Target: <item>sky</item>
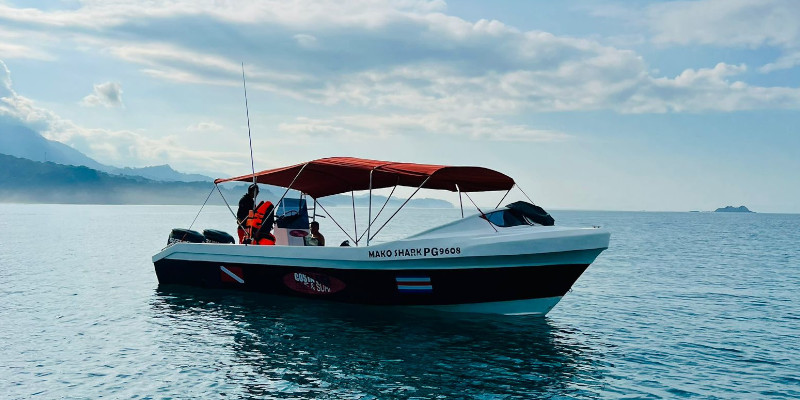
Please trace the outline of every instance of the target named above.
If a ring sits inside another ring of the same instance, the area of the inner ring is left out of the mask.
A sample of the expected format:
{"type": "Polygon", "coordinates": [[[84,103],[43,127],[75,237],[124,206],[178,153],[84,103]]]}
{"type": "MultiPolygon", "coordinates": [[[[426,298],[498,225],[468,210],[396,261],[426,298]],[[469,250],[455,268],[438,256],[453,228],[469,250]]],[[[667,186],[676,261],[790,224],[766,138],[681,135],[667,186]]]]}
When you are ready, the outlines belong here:
{"type": "Polygon", "coordinates": [[[107,165],[135,167],[168,164],[181,171],[223,177],[246,174],[250,169],[248,130],[242,79],[244,65],[255,166],[258,171],[324,157],[341,156],[433,164],[485,166],[509,174],[536,203],[550,209],[685,211],[744,205],[758,212],[800,212],[800,2],[791,0],[606,1],[500,1],[344,0],[340,1],[128,0],[0,0],[0,115],[73,147],[107,165]]]}

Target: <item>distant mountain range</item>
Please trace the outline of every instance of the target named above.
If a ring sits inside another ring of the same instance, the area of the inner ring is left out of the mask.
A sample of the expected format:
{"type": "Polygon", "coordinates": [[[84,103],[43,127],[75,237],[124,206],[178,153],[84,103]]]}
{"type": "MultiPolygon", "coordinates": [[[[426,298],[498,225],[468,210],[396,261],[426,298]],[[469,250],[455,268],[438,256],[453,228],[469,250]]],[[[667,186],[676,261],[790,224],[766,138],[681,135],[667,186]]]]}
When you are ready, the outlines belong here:
{"type": "MultiPolygon", "coordinates": [[[[51,162],[41,162],[0,154],[0,202],[29,203],[98,204],[202,204],[214,186],[212,182],[162,182],[141,177],[113,175],[83,166],[64,165],[51,162]]],[[[239,198],[246,191],[246,185],[220,189],[234,208],[239,198]]],[[[209,204],[224,204],[219,195],[210,196],[209,204]]],[[[272,193],[262,190],[266,197],[275,197],[272,193]]]]}
{"type": "MultiPolygon", "coordinates": [[[[49,140],[33,130],[18,124],[9,123],[0,116],[0,202],[88,204],[200,204],[212,188],[212,178],[202,175],[181,173],[166,165],[138,168],[118,168],[101,164],[75,149],[60,142],[49,140]]],[[[409,201],[408,207],[439,208],[453,208],[452,203],[438,199],[418,198],[409,201]]],[[[246,183],[236,185],[220,187],[231,206],[236,207],[239,198],[246,190],[246,183]]],[[[323,198],[322,203],[325,207],[352,206],[353,200],[350,196],[336,195],[323,198]]],[[[260,185],[262,197],[276,201],[285,189],[267,185],[260,185]]],[[[354,197],[356,206],[364,207],[369,205],[368,194],[354,197]]],[[[379,207],[386,201],[386,197],[373,195],[373,206],[379,207]]],[[[393,198],[388,202],[388,207],[398,207],[405,199],[393,198]]],[[[211,204],[224,204],[219,196],[215,195],[210,198],[211,204]]]]}
{"type": "Polygon", "coordinates": [[[138,176],[158,181],[189,182],[210,182],[214,179],[204,175],[183,173],[176,171],[167,164],[162,165],[137,168],[126,167],[122,168],[112,168],[109,173],[128,176],[138,176]]]}
{"type": "Polygon", "coordinates": [[[173,169],[168,165],[153,166],[141,168],[119,168],[102,164],[71,147],[58,141],[48,140],[32,129],[0,119],[0,153],[36,161],[49,162],[66,165],[82,166],[115,175],[137,176],[159,181],[186,182],[202,181],[209,182],[214,180],[206,175],[181,173],[173,169]]]}
{"type": "MultiPolygon", "coordinates": [[[[163,182],[141,177],[113,175],[83,166],[64,165],[51,162],[41,162],[0,154],[0,203],[44,203],[77,204],[202,204],[213,187],[212,182],[163,182]]],[[[219,187],[231,207],[235,208],[240,197],[245,193],[247,184],[243,183],[233,186],[219,187]]],[[[410,200],[408,207],[438,208],[451,208],[452,204],[443,200],[422,198],[410,200]]],[[[352,199],[348,196],[339,195],[326,197],[321,200],[325,207],[352,206],[352,199]]],[[[273,192],[275,186],[261,185],[260,198],[275,202],[283,194],[283,190],[273,192]]],[[[209,199],[209,204],[225,204],[218,194],[213,194],[209,199]]],[[[356,206],[368,206],[368,198],[365,196],[357,196],[356,206]]],[[[386,198],[382,196],[373,196],[373,206],[382,205],[386,198]]],[[[406,200],[397,198],[390,201],[389,206],[397,207],[406,200]]]]}

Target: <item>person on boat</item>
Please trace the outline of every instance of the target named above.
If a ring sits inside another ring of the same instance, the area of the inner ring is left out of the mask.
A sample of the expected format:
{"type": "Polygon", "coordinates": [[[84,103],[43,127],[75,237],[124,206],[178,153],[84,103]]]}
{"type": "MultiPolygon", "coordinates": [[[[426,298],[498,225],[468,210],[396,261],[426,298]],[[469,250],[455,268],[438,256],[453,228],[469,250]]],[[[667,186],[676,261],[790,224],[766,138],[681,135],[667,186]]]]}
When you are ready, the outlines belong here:
{"type": "Polygon", "coordinates": [[[244,243],[245,239],[251,236],[248,231],[248,220],[252,217],[250,214],[255,211],[255,201],[259,191],[257,184],[255,183],[249,186],[247,193],[244,194],[239,201],[237,213],[237,225],[238,223],[237,231],[239,239],[239,244],[244,243]]]}
{"type": "Polygon", "coordinates": [[[325,239],[323,235],[319,232],[319,222],[313,220],[310,224],[310,228],[311,238],[316,240],[317,244],[317,246],[325,246],[325,239]]]}

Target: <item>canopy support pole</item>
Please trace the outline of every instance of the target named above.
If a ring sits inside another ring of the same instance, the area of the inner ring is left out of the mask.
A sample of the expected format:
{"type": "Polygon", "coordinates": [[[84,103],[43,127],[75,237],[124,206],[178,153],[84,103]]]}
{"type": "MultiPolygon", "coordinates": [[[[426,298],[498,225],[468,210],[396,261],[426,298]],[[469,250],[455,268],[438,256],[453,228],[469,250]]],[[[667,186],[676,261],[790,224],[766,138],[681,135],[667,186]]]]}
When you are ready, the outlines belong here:
{"type": "Polygon", "coordinates": [[[369,199],[368,220],[368,224],[366,233],[367,239],[366,246],[369,246],[369,241],[371,229],[372,221],[372,194],[373,176],[374,168],[370,170],[369,181],[369,199]]]}
{"type": "MultiPolygon", "coordinates": [[[[390,200],[391,200],[392,196],[398,185],[397,184],[392,188],[392,190],[386,200],[379,211],[376,215],[374,219],[370,219],[369,223],[368,230],[371,230],[371,226],[375,223],[390,200]]],[[[365,233],[362,233],[361,237],[359,237],[359,241],[363,237],[365,233]]],[[[369,237],[366,242],[369,243],[369,237]]],[[[399,177],[398,179],[398,183],[399,185],[399,177]]]]}
{"type": "MultiPolygon", "coordinates": [[[[510,192],[513,188],[513,187],[509,189],[501,199],[496,206],[495,209],[500,207],[500,205],[510,192]]],[[[516,187],[516,184],[515,185],[516,187]]]]}
{"type": "Polygon", "coordinates": [[[372,237],[373,239],[388,223],[413,197],[428,181],[431,177],[433,175],[429,175],[422,183],[406,200],[387,220],[378,230],[372,237]]]}
{"type": "Polygon", "coordinates": [[[315,197],[313,200],[314,202],[313,206],[314,205],[312,218],[312,222],[315,221],[316,221],[316,216],[317,202],[315,197]]]}
{"type": "MultiPolygon", "coordinates": [[[[352,207],[353,211],[354,232],[354,237],[358,238],[357,228],[357,224],[356,211],[355,206],[354,191],[351,190],[352,207]]],[[[358,239],[356,239],[356,247],[358,244],[358,239]]]]}
{"type": "Polygon", "coordinates": [[[518,184],[515,184],[515,185],[523,194],[529,201],[532,204],[534,204],[533,200],[526,194],[518,184]]]}
{"type": "Polygon", "coordinates": [[[346,231],[333,217],[324,207],[321,203],[317,202],[316,204],[320,206],[320,207],[328,216],[340,229],[349,239],[355,242],[357,247],[357,241],[351,237],[350,236],[346,231]]]}
{"type": "MultiPolygon", "coordinates": [[[[231,213],[234,217],[235,220],[237,218],[236,214],[235,214],[224,196],[219,188],[219,185],[215,183],[215,187],[231,213]]],[[[237,226],[242,227],[241,223],[237,220],[237,226]]]]}
{"type": "Polygon", "coordinates": [[[495,231],[496,232],[498,232],[499,231],[495,228],[494,224],[491,223],[483,212],[471,198],[468,194],[468,193],[465,192],[465,194],[472,203],[478,210],[481,215],[487,222],[495,231]]]}
{"type": "Polygon", "coordinates": [[[463,220],[464,216],[464,213],[462,197],[459,185],[457,184],[455,184],[459,197],[459,201],[461,212],[461,217],[463,220]]]}
{"type": "MultiPolygon", "coordinates": [[[[196,221],[210,197],[213,193],[215,189],[216,188],[212,188],[204,202],[201,207],[188,229],[191,230],[192,227],[196,221]]],[[[216,183],[214,186],[216,187],[216,183]]]]}

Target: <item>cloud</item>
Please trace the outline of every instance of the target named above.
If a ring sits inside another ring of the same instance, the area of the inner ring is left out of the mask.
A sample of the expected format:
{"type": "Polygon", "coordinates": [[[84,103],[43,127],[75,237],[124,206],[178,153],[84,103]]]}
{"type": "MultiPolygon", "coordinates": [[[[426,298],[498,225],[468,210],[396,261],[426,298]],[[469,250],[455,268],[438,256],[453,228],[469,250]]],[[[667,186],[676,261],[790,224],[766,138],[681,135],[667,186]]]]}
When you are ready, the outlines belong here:
{"type": "MultiPolygon", "coordinates": [[[[796,88],[762,88],[742,91],[726,84],[714,86],[721,101],[705,102],[705,92],[652,74],[643,59],[635,53],[585,39],[557,36],[543,31],[521,31],[496,20],[467,21],[447,14],[443,2],[365,0],[361,1],[217,2],[198,7],[194,1],[154,1],[151,7],[134,6],[122,1],[89,2],[77,10],[46,12],[6,8],[5,17],[32,29],[43,24],[82,45],[101,49],[122,60],[142,66],[141,71],[150,77],[188,84],[240,86],[242,54],[247,54],[248,89],[267,91],[311,103],[367,108],[375,112],[440,112],[493,119],[524,113],[606,109],[622,112],[685,112],[701,101],[707,105],[703,110],[729,111],[731,104],[761,108],[773,106],[773,99],[761,104],[759,99],[780,98],[796,88]]],[[[656,41],[663,43],[724,43],[742,45],[787,44],[795,41],[794,2],[772,0],[762,3],[710,0],[695,2],[671,2],[646,9],[653,23],[656,41]],[[768,15],[775,23],[768,26],[746,24],[754,15],[768,15]]],[[[88,104],[106,104],[98,92],[86,98],[88,104]]],[[[609,7],[598,14],[615,16],[623,11],[609,7]]],[[[761,70],[781,68],[794,62],[788,59],[761,70]]],[[[705,69],[686,68],[687,75],[705,69]]]]}
{"type": "MultiPolygon", "coordinates": [[[[800,18],[800,2],[793,0],[694,0],[658,2],[645,6],[634,4],[617,5],[613,4],[594,4],[590,7],[578,7],[593,16],[620,20],[630,26],[638,26],[646,29],[652,34],[648,41],[656,44],[674,46],[707,46],[756,50],[769,48],[780,53],[777,59],[758,68],[761,73],[793,68],[800,65],[800,27],[797,23],[800,18]]],[[[645,37],[638,34],[605,38],[605,42],[625,46],[635,45],[645,37]]]]}
{"type": "Polygon", "coordinates": [[[0,60],[0,78],[0,98],[9,97],[15,95],[12,88],[11,73],[4,61],[0,60]]]}
{"type": "Polygon", "coordinates": [[[766,64],[759,69],[760,72],[765,73],[769,73],[774,71],[781,70],[790,69],[795,67],[800,66],[800,49],[795,49],[795,50],[788,52],[784,54],[775,61],[771,63],[766,64]]]}
{"type": "Polygon", "coordinates": [[[746,65],[731,65],[719,62],[714,68],[698,69],[687,69],[674,78],[648,78],[626,102],[619,111],[633,113],[655,113],[678,112],[697,113],[713,111],[729,112],[758,109],[800,109],[800,90],[792,88],[768,88],[751,86],[741,81],[732,81],[728,78],[741,74],[747,70],[746,65]]]}
{"type": "Polygon", "coordinates": [[[305,48],[312,49],[317,47],[317,38],[311,35],[305,34],[297,34],[293,36],[299,45],[305,48]]]}
{"type": "Polygon", "coordinates": [[[548,142],[570,140],[570,136],[564,133],[554,131],[533,129],[523,125],[508,124],[489,118],[474,118],[450,117],[439,114],[416,114],[412,115],[389,115],[385,116],[365,115],[354,115],[323,119],[316,119],[304,117],[297,118],[294,122],[280,124],[277,130],[293,140],[330,140],[333,136],[338,140],[357,142],[365,140],[374,140],[384,137],[394,136],[406,132],[417,132],[424,131],[457,136],[467,136],[473,139],[487,139],[505,141],[536,142],[548,142]]]}
{"type": "Polygon", "coordinates": [[[704,45],[726,47],[756,49],[767,47],[778,49],[782,53],[775,61],[762,66],[759,71],[764,73],[793,68],[800,65],[800,23],[800,2],[793,0],[763,0],[759,1],[739,0],[703,0],[699,1],[676,1],[657,4],[650,6],[646,13],[648,25],[654,34],[652,42],[671,45],[704,45]]]}
{"type": "MultiPolygon", "coordinates": [[[[10,71],[5,63],[0,59],[0,115],[35,130],[47,138],[67,144],[87,154],[101,163],[118,166],[141,166],[161,164],[165,162],[178,167],[185,167],[189,170],[196,169],[196,165],[202,165],[206,171],[215,171],[228,170],[243,163],[229,160],[239,159],[241,155],[223,151],[190,150],[174,134],[154,139],[140,133],[128,130],[112,130],[83,127],[47,109],[37,106],[35,102],[18,94],[13,88],[10,71]]],[[[205,129],[214,129],[220,126],[212,122],[197,124],[205,129]]]]}
{"type": "Polygon", "coordinates": [[[200,122],[196,124],[191,125],[187,127],[187,131],[192,132],[216,132],[221,131],[225,128],[223,126],[212,121],[205,122],[200,122]]]}
{"type": "MultiPolygon", "coordinates": [[[[53,57],[43,52],[28,46],[5,42],[0,42],[0,58],[7,59],[36,59],[49,61],[54,59],[53,57]]],[[[5,38],[0,37],[0,40],[5,40],[5,38]]]]}
{"type": "Polygon", "coordinates": [[[11,72],[4,62],[0,59],[0,116],[4,116],[16,121],[23,125],[36,129],[42,129],[47,127],[47,121],[52,118],[54,114],[46,110],[36,107],[33,101],[17,94],[13,87],[11,72]]]}
{"type": "Polygon", "coordinates": [[[800,3],[794,0],[704,0],[700,1],[677,1],[655,4],[648,9],[650,25],[656,34],[653,39],[656,43],[693,44],[702,44],[722,46],[733,46],[755,48],[766,45],[780,47],[796,47],[800,41],[800,26],[797,22],[800,18],[800,3]]]}
{"type": "Polygon", "coordinates": [[[112,130],[82,127],[69,120],[61,119],[51,119],[50,124],[50,129],[42,133],[48,138],[68,144],[90,155],[100,162],[117,166],[142,166],[168,163],[174,167],[196,170],[199,165],[209,171],[213,171],[229,169],[231,165],[242,164],[229,161],[240,158],[241,155],[223,151],[197,150],[191,147],[187,147],[176,135],[168,135],[157,138],[152,138],[137,132],[126,130],[112,130]]]}
{"type": "Polygon", "coordinates": [[[93,93],[87,96],[82,100],[81,104],[88,107],[103,106],[108,108],[113,107],[123,107],[122,98],[122,89],[120,84],[115,82],[108,82],[94,85],[94,89],[93,93]]]}

